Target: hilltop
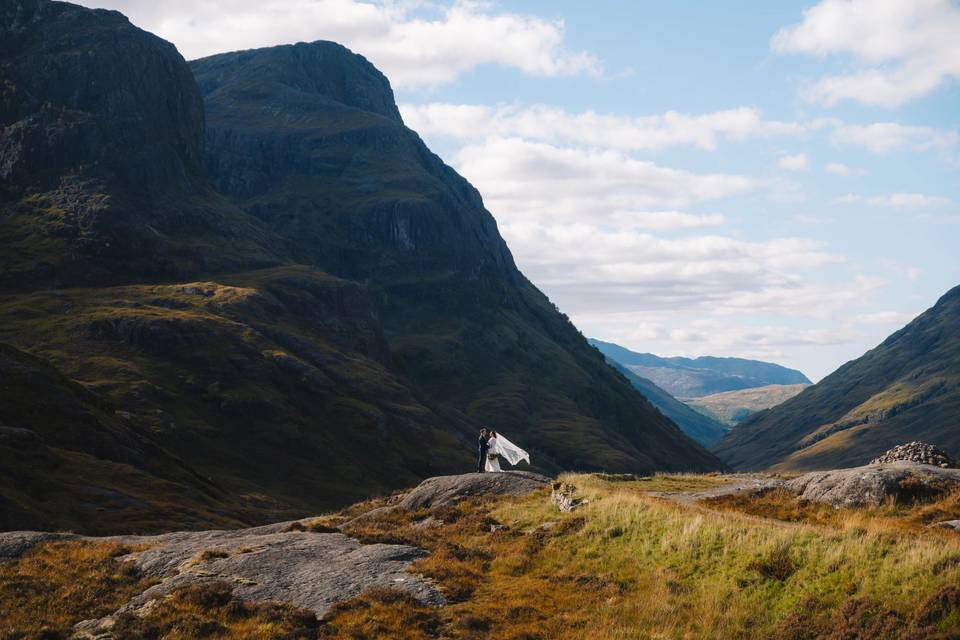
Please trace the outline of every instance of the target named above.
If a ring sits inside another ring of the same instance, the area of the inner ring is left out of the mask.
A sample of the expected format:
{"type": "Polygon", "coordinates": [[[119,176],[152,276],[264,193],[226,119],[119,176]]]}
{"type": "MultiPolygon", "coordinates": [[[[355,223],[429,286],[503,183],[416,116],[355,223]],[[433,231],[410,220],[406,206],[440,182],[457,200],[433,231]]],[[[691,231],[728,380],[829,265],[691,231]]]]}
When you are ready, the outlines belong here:
{"type": "Polygon", "coordinates": [[[861,357],[845,364],[816,384],[775,408],[758,413],[737,426],[715,447],[715,451],[735,468],[816,469],[853,466],[865,463],[893,446],[907,441],[920,440],[940,446],[955,458],[960,452],[960,431],[957,427],[957,417],[960,413],[960,287],[955,287],[940,298],[935,305],[861,357]]]}

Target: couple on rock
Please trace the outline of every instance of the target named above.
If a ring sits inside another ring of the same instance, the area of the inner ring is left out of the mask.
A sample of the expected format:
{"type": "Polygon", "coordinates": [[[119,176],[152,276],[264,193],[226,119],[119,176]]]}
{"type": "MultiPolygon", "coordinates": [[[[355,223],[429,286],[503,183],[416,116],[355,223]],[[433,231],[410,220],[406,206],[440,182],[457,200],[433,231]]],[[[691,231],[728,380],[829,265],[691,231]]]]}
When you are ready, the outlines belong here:
{"type": "Polygon", "coordinates": [[[529,464],[531,459],[528,453],[511,442],[504,436],[492,430],[488,431],[485,427],[481,429],[478,441],[478,473],[489,472],[501,472],[500,461],[501,457],[507,460],[511,465],[516,465],[523,459],[529,464]]]}

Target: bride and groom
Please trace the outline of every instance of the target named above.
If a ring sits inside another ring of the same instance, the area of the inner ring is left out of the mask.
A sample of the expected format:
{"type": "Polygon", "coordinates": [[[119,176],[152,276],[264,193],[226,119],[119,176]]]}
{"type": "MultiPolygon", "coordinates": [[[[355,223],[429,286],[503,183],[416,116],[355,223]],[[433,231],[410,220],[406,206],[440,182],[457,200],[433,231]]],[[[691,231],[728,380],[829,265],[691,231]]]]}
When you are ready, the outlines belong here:
{"type": "Polygon", "coordinates": [[[528,453],[508,440],[502,434],[482,428],[478,440],[478,465],[477,472],[502,472],[499,459],[503,458],[513,466],[523,460],[530,464],[530,457],[528,453]]]}

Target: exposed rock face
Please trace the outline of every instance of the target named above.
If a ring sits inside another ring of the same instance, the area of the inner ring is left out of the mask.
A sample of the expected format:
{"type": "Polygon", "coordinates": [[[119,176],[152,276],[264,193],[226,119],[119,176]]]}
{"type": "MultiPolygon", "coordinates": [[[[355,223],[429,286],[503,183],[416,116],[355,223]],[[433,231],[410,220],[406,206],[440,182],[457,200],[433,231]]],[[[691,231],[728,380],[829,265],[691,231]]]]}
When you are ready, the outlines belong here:
{"type": "Polygon", "coordinates": [[[800,499],[826,503],[836,507],[880,506],[889,498],[895,500],[934,495],[953,487],[960,486],[960,470],[948,469],[909,462],[896,462],[887,464],[809,473],[786,482],[783,487],[798,494],[800,499]]]}
{"type": "Polygon", "coordinates": [[[914,462],[921,464],[932,465],[947,468],[955,466],[954,462],[946,452],[936,446],[921,442],[913,441],[893,448],[871,461],[871,465],[885,464],[899,461],[914,462]]]}
{"type": "Polygon", "coordinates": [[[211,192],[202,173],[203,102],[188,66],[173,45],[135,27],[119,12],[91,9],[49,0],[19,0],[4,3],[0,18],[0,78],[0,242],[12,250],[0,279],[0,288],[18,288],[41,283],[47,287],[133,280],[136,275],[158,276],[219,267],[274,263],[277,248],[266,231],[211,192]],[[249,251],[245,257],[233,252],[239,249],[249,251]]]}
{"type": "Polygon", "coordinates": [[[0,68],[5,81],[0,97],[0,179],[21,184],[30,183],[44,190],[56,186],[65,170],[82,169],[87,175],[108,180],[113,178],[155,193],[168,188],[187,191],[200,166],[204,119],[203,104],[188,68],[172,44],[132,26],[119,12],[86,9],[62,2],[37,1],[5,3],[5,13],[0,15],[0,68]]]}
{"type": "MultiPolygon", "coordinates": [[[[406,545],[362,544],[339,533],[315,533],[290,529],[290,522],[233,531],[180,532],[156,536],[124,536],[104,538],[84,538],[59,534],[24,532],[0,533],[0,561],[15,559],[37,544],[62,539],[135,545],[149,547],[117,559],[134,561],[145,577],[157,578],[158,582],[120,608],[116,613],[135,613],[150,602],[179,587],[215,582],[227,582],[239,599],[254,602],[280,601],[310,610],[322,618],[333,604],[375,587],[402,589],[424,603],[441,604],[444,598],[429,582],[407,570],[411,563],[427,554],[423,551],[406,545]]],[[[113,616],[84,622],[78,627],[91,636],[109,629],[113,616]]]]}
{"type": "Polygon", "coordinates": [[[551,479],[535,473],[519,471],[510,471],[501,473],[477,473],[429,478],[407,494],[399,503],[398,507],[410,510],[437,507],[451,504],[468,497],[482,495],[508,495],[519,496],[549,486],[551,479]]]}

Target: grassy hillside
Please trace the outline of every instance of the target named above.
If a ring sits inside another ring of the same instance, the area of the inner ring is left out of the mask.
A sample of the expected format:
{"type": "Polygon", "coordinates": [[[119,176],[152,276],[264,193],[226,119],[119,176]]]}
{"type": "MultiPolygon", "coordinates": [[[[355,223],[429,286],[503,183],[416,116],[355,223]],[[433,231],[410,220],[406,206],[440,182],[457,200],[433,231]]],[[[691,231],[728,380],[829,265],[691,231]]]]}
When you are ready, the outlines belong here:
{"type": "MultiPolygon", "coordinates": [[[[241,603],[231,598],[229,584],[179,590],[146,611],[143,617],[120,616],[113,631],[133,637],[182,638],[212,629],[225,638],[392,638],[396,640],[507,638],[577,639],[692,638],[818,638],[930,640],[955,637],[960,624],[960,538],[955,533],[929,530],[917,525],[932,507],[959,516],[956,494],[937,503],[868,510],[826,510],[822,521],[808,505],[795,522],[786,522],[790,500],[767,494],[757,499],[732,498],[687,505],[652,497],[649,492],[703,489],[726,481],[717,476],[663,476],[641,481],[611,481],[592,476],[563,476],[589,503],[574,513],[559,513],[543,492],[520,498],[476,498],[456,506],[410,512],[396,511],[343,526],[349,534],[367,542],[409,543],[431,551],[413,570],[432,578],[447,598],[445,606],[424,606],[401,591],[378,589],[339,603],[319,626],[311,614],[280,604],[270,606],[241,603]]],[[[19,561],[0,565],[0,612],[14,629],[34,636],[43,628],[68,631],[76,621],[104,613],[143,586],[135,570],[111,559],[128,551],[109,546],[59,542],[39,547],[19,561]]],[[[317,518],[317,531],[341,524],[359,510],[317,518]]]]}
{"type": "Polygon", "coordinates": [[[716,418],[706,413],[702,413],[672,396],[658,387],[652,382],[637,375],[625,367],[608,358],[607,361],[628,380],[633,387],[639,391],[658,409],[677,424],[689,436],[701,444],[708,447],[719,441],[726,433],[728,429],[716,418]]]}
{"type": "Polygon", "coordinates": [[[724,392],[700,397],[681,399],[684,403],[723,424],[732,427],[758,411],[776,406],[801,392],[809,384],[796,384],[794,385],[770,385],[748,389],[724,392]]]}
{"type": "Polygon", "coordinates": [[[921,440],[940,446],[954,456],[960,455],[960,431],[957,427],[957,417],[960,413],[960,286],[945,294],[934,306],[860,358],[847,363],[815,385],[775,408],[759,413],[737,426],[714,448],[718,454],[736,468],[814,469],[857,466],[902,442],[921,440]]]}

